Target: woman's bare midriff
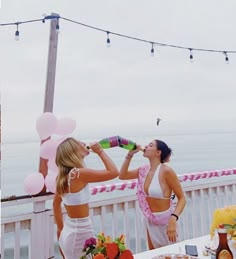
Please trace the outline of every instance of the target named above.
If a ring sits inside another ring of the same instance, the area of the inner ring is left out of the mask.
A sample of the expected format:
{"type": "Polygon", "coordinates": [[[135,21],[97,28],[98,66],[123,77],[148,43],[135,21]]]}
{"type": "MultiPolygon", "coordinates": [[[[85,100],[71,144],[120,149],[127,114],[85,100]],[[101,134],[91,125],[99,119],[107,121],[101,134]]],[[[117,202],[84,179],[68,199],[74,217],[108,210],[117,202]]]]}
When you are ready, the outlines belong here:
{"type": "Polygon", "coordinates": [[[162,199],[147,197],[146,199],[152,212],[161,212],[169,209],[170,205],[170,199],[162,199]]]}
{"type": "Polygon", "coordinates": [[[69,217],[72,218],[81,218],[88,217],[89,215],[89,205],[87,204],[83,204],[81,205],[77,205],[71,206],[65,205],[66,210],[69,217]]]}

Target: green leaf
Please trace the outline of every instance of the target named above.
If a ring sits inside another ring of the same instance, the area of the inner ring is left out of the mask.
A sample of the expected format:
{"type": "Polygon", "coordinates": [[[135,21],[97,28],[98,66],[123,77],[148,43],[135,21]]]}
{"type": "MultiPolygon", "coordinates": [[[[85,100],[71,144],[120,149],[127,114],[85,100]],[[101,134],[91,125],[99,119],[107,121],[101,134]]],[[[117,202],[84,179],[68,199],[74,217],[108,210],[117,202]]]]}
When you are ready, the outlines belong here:
{"type": "Polygon", "coordinates": [[[233,228],[233,225],[229,224],[223,224],[224,228],[229,229],[233,228]]]}
{"type": "Polygon", "coordinates": [[[103,242],[105,242],[105,237],[104,236],[99,234],[98,236],[98,240],[99,239],[103,242]]]}
{"type": "Polygon", "coordinates": [[[126,250],[126,246],[125,245],[121,243],[120,245],[119,243],[119,251],[122,252],[126,250]]]}

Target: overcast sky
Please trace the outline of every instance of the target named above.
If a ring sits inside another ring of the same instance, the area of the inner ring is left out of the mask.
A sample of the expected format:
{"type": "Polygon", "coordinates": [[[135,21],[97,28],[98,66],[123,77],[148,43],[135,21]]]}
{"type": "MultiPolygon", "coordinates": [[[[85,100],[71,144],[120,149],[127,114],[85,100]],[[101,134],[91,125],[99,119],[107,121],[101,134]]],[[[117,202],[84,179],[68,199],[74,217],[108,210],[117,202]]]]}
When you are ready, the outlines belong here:
{"type": "MultiPolygon", "coordinates": [[[[159,117],[166,121],[179,120],[209,120],[236,119],[236,54],[229,55],[229,65],[225,62],[223,53],[193,51],[194,63],[189,62],[189,51],[174,48],[155,46],[155,57],[150,56],[151,44],[145,43],[111,35],[111,47],[107,49],[105,33],[65,21],[60,18],[60,23],[54,105],[54,114],[59,117],[70,117],[76,120],[78,130],[85,131],[89,128],[94,130],[106,127],[118,127],[139,122],[145,125],[159,117]]],[[[3,0],[0,12],[0,24],[42,18],[43,14],[57,13],[63,17],[106,30],[151,41],[193,48],[224,50],[236,50],[236,0],[230,0],[180,0],[176,1],[164,0],[143,1],[139,0],[116,1],[112,0],[69,0],[33,0],[3,0]]],[[[10,140],[18,136],[37,135],[35,125],[37,119],[43,111],[46,77],[50,21],[45,22],[29,23],[19,25],[20,41],[15,41],[14,36],[17,26],[0,26],[0,39],[1,53],[0,64],[1,74],[0,78],[1,88],[2,119],[4,140],[10,140]]]]}

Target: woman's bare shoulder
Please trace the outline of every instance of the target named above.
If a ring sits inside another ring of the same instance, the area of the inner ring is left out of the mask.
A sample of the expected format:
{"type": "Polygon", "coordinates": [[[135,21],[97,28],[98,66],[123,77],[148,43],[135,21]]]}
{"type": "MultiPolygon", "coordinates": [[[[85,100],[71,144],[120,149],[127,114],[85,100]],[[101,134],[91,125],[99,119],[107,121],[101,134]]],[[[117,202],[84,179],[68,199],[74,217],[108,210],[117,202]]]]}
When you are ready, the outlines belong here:
{"type": "Polygon", "coordinates": [[[164,173],[168,176],[168,175],[173,176],[171,175],[176,175],[176,173],[172,167],[171,167],[167,164],[162,164],[162,169],[164,173]]]}

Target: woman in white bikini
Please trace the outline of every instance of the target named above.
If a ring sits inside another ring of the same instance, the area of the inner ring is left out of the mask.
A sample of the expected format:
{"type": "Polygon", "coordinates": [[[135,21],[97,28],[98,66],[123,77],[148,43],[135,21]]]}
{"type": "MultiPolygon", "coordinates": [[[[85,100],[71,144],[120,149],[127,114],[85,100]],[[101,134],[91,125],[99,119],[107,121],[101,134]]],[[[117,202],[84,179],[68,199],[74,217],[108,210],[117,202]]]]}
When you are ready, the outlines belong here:
{"type": "Polygon", "coordinates": [[[119,173],[118,169],[114,163],[101,147],[99,143],[94,143],[90,145],[90,149],[98,155],[102,161],[106,169],[98,170],[87,168],[86,167],[83,160],[89,153],[89,152],[85,144],[73,138],[67,138],[58,146],[56,154],[56,163],[59,169],[56,186],[56,191],[53,203],[54,215],[58,230],[58,235],[61,252],[66,259],[78,259],[81,255],[85,240],[91,237],[94,237],[93,229],[89,215],[89,208],[90,192],[88,183],[106,181],[117,177],[119,173]],[[63,201],[67,214],[64,222],[63,219],[61,205],[63,201]]]}
{"type": "Polygon", "coordinates": [[[154,140],[144,147],[144,151],[139,144],[135,150],[129,151],[121,167],[119,178],[123,180],[133,179],[138,178],[137,195],[140,207],[144,215],[145,224],[147,228],[147,236],[149,249],[152,249],[167,245],[178,240],[177,225],[177,221],[185,206],[186,202],[183,191],[177,176],[173,169],[166,164],[170,158],[172,150],[161,140],[154,140]],[[143,156],[148,158],[149,162],[150,163],[133,170],[129,170],[129,166],[133,155],[139,151],[143,151],[143,156]],[[175,206],[172,201],[172,194],[175,194],[177,198],[177,202],[175,206]]]}

